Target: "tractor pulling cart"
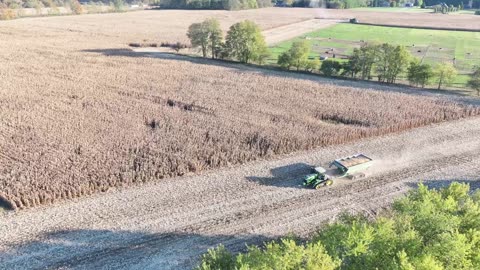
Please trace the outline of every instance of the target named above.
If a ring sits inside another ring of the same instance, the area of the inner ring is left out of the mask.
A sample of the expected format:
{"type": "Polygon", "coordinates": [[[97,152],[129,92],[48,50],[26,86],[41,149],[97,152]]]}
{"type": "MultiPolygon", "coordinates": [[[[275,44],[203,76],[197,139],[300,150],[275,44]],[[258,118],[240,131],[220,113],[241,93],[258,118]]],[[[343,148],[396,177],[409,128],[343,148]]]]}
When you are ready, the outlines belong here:
{"type": "Polygon", "coordinates": [[[322,187],[332,185],[335,179],[346,178],[353,180],[359,179],[365,177],[364,171],[368,169],[372,164],[372,159],[363,154],[359,154],[351,156],[334,160],[330,165],[328,170],[322,167],[316,167],[312,168],[311,174],[304,176],[303,181],[303,185],[309,187],[313,188],[318,189],[322,187]]]}

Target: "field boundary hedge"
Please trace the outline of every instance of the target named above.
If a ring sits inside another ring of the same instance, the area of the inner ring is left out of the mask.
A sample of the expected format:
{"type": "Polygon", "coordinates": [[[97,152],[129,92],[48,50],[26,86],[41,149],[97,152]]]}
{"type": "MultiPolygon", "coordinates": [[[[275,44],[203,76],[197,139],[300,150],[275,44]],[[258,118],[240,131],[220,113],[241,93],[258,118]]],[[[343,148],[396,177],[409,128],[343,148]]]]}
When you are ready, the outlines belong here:
{"type": "MultiPolygon", "coordinates": [[[[434,87],[427,87],[423,88],[417,87],[403,83],[399,82],[391,83],[381,82],[373,80],[363,80],[360,78],[354,78],[343,76],[327,76],[322,74],[318,72],[313,72],[302,70],[296,70],[292,69],[288,70],[275,65],[267,64],[262,65],[253,63],[242,63],[234,60],[224,59],[218,59],[204,58],[200,56],[189,55],[181,53],[177,54],[171,53],[178,56],[187,58],[193,61],[209,61],[214,63],[216,62],[220,66],[224,66],[228,67],[228,65],[243,66],[250,68],[260,69],[275,72],[289,74],[296,74],[317,77],[330,80],[350,82],[356,82],[370,84],[378,86],[398,87],[407,90],[420,90],[426,92],[440,92],[445,95],[451,95],[462,96],[462,94],[456,93],[449,89],[445,89],[439,90],[434,87]]],[[[360,88],[360,86],[354,86],[360,88]]]]}

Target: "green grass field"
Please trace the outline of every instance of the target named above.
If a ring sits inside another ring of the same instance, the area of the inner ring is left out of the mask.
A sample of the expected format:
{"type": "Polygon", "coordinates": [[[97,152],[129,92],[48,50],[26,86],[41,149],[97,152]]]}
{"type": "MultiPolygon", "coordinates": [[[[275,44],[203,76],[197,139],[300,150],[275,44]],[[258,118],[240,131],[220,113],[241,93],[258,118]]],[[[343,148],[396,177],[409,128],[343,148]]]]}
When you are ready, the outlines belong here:
{"type": "Polygon", "coordinates": [[[411,51],[412,55],[420,59],[424,62],[434,65],[441,62],[450,62],[454,63],[460,74],[452,85],[456,87],[463,87],[468,79],[467,74],[471,73],[475,65],[480,65],[480,32],[470,32],[416,29],[359,25],[342,23],[329,28],[319,30],[279,44],[271,48],[272,56],[269,60],[270,63],[276,63],[279,55],[290,48],[291,44],[295,41],[302,40],[308,40],[312,46],[311,58],[323,56],[326,56],[332,59],[334,55],[340,61],[344,61],[352,53],[353,49],[361,46],[363,42],[372,42],[396,44],[405,46],[411,51]]]}

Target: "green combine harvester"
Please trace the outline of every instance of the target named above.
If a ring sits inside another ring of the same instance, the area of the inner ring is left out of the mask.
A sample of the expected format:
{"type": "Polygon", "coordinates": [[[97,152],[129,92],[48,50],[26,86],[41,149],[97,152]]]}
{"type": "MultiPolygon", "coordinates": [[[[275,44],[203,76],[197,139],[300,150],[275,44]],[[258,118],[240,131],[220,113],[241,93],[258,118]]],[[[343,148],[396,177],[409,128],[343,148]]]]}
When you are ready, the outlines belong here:
{"type": "Polygon", "coordinates": [[[364,154],[360,154],[334,160],[330,165],[329,168],[334,168],[327,171],[324,167],[316,167],[312,168],[312,173],[307,175],[303,179],[303,185],[309,187],[320,189],[321,187],[328,186],[332,185],[335,179],[343,178],[347,178],[353,180],[359,179],[365,177],[364,171],[368,169],[371,165],[373,160],[365,155],[364,154]]]}

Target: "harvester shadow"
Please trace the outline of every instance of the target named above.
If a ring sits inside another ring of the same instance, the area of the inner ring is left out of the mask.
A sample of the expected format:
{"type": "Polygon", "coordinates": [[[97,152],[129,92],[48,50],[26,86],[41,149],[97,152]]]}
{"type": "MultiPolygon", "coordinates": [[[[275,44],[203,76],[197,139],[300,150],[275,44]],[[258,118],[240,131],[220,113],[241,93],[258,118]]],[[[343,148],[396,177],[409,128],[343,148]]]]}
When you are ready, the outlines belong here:
{"type": "Polygon", "coordinates": [[[134,231],[86,230],[66,230],[45,234],[38,240],[10,246],[7,252],[0,253],[0,269],[7,269],[130,269],[135,268],[164,269],[191,269],[197,265],[201,257],[208,249],[222,244],[232,252],[241,252],[246,250],[246,244],[257,245],[263,245],[263,243],[275,239],[260,235],[204,235],[196,233],[150,233],[134,231]]]}
{"type": "Polygon", "coordinates": [[[342,77],[326,77],[319,74],[314,74],[305,71],[283,70],[275,66],[250,64],[246,64],[228,60],[212,59],[186,55],[178,54],[171,52],[139,51],[134,51],[127,48],[114,48],[110,49],[95,49],[83,50],[83,52],[104,54],[106,56],[122,56],[138,58],[142,57],[163,59],[168,60],[183,61],[201,65],[218,66],[234,69],[240,72],[253,72],[268,76],[308,80],[316,82],[328,83],[333,85],[345,87],[353,87],[403,93],[420,96],[427,96],[448,95],[454,97],[456,101],[460,103],[480,105],[480,99],[473,98],[467,93],[461,90],[439,90],[431,88],[422,88],[422,89],[401,84],[386,84],[381,82],[371,81],[367,81],[342,77]]]}
{"type": "Polygon", "coordinates": [[[470,189],[471,191],[475,190],[480,189],[480,178],[473,178],[471,179],[427,179],[417,182],[408,182],[407,185],[412,188],[417,188],[420,183],[421,183],[426,186],[430,189],[438,189],[447,187],[451,184],[455,182],[464,184],[468,184],[470,185],[470,189]]]}
{"type": "Polygon", "coordinates": [[[247,180],[255,182],[262,185],[279,187],[292,188],[305,188],[302,184],[302,177],[307,174],[311,172],[312,166],[304,163],[296,163],[274,168],[270,169],[271,177],[267,177],[247,176],[247,180]]]}

